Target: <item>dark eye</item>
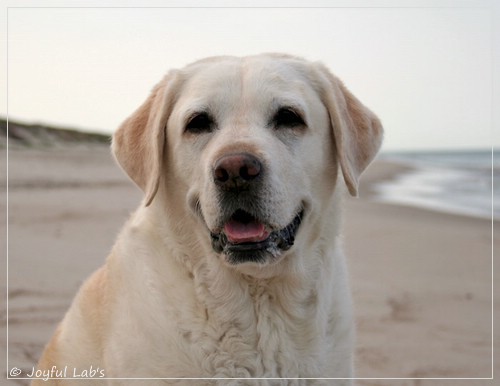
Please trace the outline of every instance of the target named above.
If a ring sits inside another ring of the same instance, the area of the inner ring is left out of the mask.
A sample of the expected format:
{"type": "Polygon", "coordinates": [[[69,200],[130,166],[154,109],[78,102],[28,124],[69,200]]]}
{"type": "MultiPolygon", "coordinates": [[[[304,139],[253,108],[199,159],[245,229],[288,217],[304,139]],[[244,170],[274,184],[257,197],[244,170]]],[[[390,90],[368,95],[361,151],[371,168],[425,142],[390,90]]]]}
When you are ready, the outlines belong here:
{"type": "Polygon", "coordinates": [[[275,115],[273,119],[273,123],[277,128],[282,127],[294,128],[300,126],[304,126],[305,122],[299,114],[292,109],[287,107],[279,109],[275,115]]]}
{"type": "Polygon", "coordinates": [[[189,120],[185,128],[185,132],[196,134],[209,132],[213,131],[214,121],[209,114],[205,112],[200,112],[202,113],[197,113],[192,116],[189,120]]]}

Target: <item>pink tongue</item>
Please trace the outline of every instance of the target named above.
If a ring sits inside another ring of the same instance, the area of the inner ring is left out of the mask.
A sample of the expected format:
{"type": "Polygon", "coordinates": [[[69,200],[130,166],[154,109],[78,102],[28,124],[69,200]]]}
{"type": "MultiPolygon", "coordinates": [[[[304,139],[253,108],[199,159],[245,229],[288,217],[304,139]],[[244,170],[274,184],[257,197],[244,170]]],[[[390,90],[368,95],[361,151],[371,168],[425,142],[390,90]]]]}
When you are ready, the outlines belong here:
{"type": "Polygon", "coordinates": [[[269,234],[270,233],[265,230],[265,226],[263,224],[256,221],[251,221],[247,223],[244,223],[233,220],[229,220],[224,226],[224,231],[230,242],[234,243],[255,242],[259,242],[263,241],[268,238],[269,234]]]}

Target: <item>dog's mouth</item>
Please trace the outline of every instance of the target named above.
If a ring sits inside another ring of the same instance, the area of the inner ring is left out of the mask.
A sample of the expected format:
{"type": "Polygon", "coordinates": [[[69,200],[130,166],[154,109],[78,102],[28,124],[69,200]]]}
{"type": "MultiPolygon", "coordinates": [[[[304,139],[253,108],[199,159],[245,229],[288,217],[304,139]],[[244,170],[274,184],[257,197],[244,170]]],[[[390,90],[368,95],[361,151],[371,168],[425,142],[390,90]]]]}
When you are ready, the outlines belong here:
{"type": "Polygon", "coordinates": [[[285,227],[279,230],[271,230],[263,222],[244,210],[238,209],[233,214],[224,224],[220,232],[211,232],[212,246],[215,252],[225,254],[231,264],[237,264],[245,262],[265,263],[270,255],[274,259],[283,252],[289,249],[293,246],[296,234],[302,221],[304,212],[302,208],[289,224],[285,227]]]}

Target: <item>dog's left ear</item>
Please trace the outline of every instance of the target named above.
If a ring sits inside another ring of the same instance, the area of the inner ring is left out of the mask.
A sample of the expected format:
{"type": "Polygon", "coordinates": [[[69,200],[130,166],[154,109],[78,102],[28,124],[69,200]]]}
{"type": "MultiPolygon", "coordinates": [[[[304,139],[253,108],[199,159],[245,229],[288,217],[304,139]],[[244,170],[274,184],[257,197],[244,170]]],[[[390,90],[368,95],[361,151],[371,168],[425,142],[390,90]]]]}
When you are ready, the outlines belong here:
{"type": "Polygon", "coordinates": [[[166,125],[173,106],[174,94],[173,75],[169,74],[159,83],[155,86],[147,99],[130,117],[126,119],[113,135],[112,149],[115,157],[119,164],[129,176],[145,193],[144,202],[146,206],[150,205],[158,189],[160,178],[166,139],[166,125]]]}
{"type": "Polygon", "coordinates": [[[341,81],[327,70],[324,66],[320,65],[321,72],[323,76],[323,85],[322,96],[329,113],[334,136],[337,154],[347,188],[352,196],[357,196],[360,176],[374,158],[381,146],[383,134],[383,129],[378,117],[366,107],[345,87],[341,81]]]}

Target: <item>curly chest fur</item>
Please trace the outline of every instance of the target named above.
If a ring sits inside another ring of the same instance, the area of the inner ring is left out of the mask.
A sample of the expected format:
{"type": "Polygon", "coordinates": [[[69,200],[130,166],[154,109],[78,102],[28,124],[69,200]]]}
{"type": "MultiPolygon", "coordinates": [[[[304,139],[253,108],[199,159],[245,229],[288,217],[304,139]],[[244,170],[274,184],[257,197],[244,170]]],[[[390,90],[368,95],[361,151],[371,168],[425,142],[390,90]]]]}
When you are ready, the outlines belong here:
{"type": "Polygon", "coordinates": [[[325,348],[324,341],[328,322],[319,315],[317,292],[312,289],[305,291],[297,291],[292,298],[288,289],[279,283],[245,282],[234,283],[226,289],[228,277],[221,280],[209,281],[204,280],[197,290],[203,308],[202,314],[195,325],[181,325],[179,330],[183,345],[203,374],[220,377],[301,377],[321,373],[321,360],[323,356],[320,347],[325,348]]]}

